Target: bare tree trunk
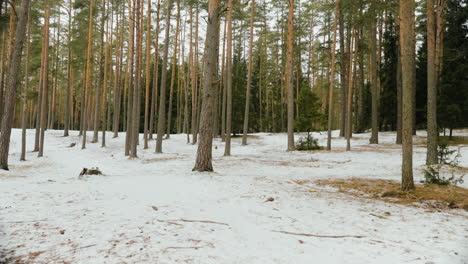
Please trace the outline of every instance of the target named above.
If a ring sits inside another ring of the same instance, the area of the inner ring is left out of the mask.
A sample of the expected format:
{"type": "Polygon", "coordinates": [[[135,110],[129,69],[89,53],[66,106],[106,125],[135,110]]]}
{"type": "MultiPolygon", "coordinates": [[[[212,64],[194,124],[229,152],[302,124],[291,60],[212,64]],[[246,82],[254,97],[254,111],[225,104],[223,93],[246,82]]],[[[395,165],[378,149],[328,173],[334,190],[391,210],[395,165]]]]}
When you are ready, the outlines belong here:
{"type": "Polygon", "coordinates": [[[15,31],[14,38],[14,44],[10,60],[10,65],[8,75],[8,85],[6,90],[4,112],[2,116],[0,140],[0,169],[8,170],[8,157],[12,124],[13,122],[14,110],[16,99],[16,91],[19,84],[19,78],[21,65],[22,53],[26,32],[26,27],[28,20],[29,0],[22,0],[21,8],[15,10],[18,17],[18,24],[15,31]]]}
{"type": "Polygon", "coordinates": [[[138,119],[139,121],[139,97],[140,93],[141,73],[141,64],[142,38],[140,30],[141,24],[141,0],[133,0],[137,3],[134,4],[136,13],[135,18],[135,31],[137,35],[136,37],[137,43],[136,41],[135,66],[135,70],[134,75],[135,81],[133,87],[134,94],[133,95],[133,99],[131,115],[131,127],[132,133],[130,147],[131,145],[130,154],[130,158],[137,158],[137,143],[139,132],[138,119]]]}
{"type": "Polygon", "coordinates": [[[129,0],[130,26],[129,39],[128,55],[127,72],[126,90],[128,91],[128,96],[126,106],[126,131],[125,154],[127,156],[129,156],[131,151],[131,144],[133,131],[132,128],[132,116],[133,106],[132,108],[133,100],[133,96],[137,96],[133,94],[133,82],[134,60],[134,51],[135,47],[134,43],[135,31],[135,10],[134,3],[132,7],[132,2],[133,1],[129,0]]]}
{"type": "Polygon", "coordinates": [[[427,0],[427,151],[426,164],[428,165],[437,164],[437,138],[438,134],[437,125],[437,94],[435,60],[436,37],[435,26],[434,0],[427,0]]]}
{"type": "Polygon", "coordinates": [[[212,131],[213,121],[212,123],[215,90],[218,85],[217,66],[216,60],[217,62],[219,43],[218,41],[219,37],[219,15],[220,11],[219,0],[209,0],[209,13],[206,37],[205,54],[205,60],[203,90],[203,95],[201,116],[200,139],[197,152],[197,157],[193,171],[213,171],[212,160],[212,142],[213,136],[212,131]]]}
{"type": "Polygon", "coordinates": [[[49,59],[48,57],[49,35],[49,27],[50,11],[48,1],[45,1],[45,22],[44,26],[43,49],[43,64],[41,68],[42,70],[41,75],[42,73],[41,101],[40,128],[40,139],[39,146],[38,157],[43,157],[45,132],[47,124],[47,112],[48,90],[48,63],[49,59]]]}
{"type": "MultiPolygon", "coordinates": [[[[351,35],[349,40],[350,44],[349,61],[349,71],[348,73],[349,75],[347,79],[348,83],[347,88],[348,88],[347,97],[347,112],[346,119],[347,117],[346,124],[346,136],[347,144],[346,151],[350,151],[351,149],[350,141],[352,136],[352,119],[353,115],[352,110],[353,86],[353,72],[354,74],[353,67],[353,37],[355,38],[354,30],[355,29],[351,28],[351,35]]],[[[354,46],[355,51],[357,54],[357,41],[354,46]]]]}
{"type": "Polygon", "coordinates": [[[156,109],[158,109],[157,104],[158,93],[159,69],[159,33],[160,11],[160,1],[158,0],[157,7],[156,25],[155,40],[155,57],[153,79],[153,89],[151,103],[150,117],[149,126],[149,139],[153,139],[154,124],[153,126],[153,124],[155,117],[154,117],[156,109]]]}
{"type": "Polygon", "coordinates": [[[249,58],[248,73],[247,82],[246,97],[245,110],[244,117],[243,132],[242,145],[247,145],[247,138],[249,119],[250,94],[252,78],[252,69],[253,63],[252,59],[253,47],[253,35],[254,31],[253,29],[254,25],[255,5],[255,0],[252,0],[251,5],[251,9],[250,28],[249,51],[249,58]]]}
{"type": "Polygon", "coordinates": [[[148,125],[150,97],[150,84],[151,78],[150,74],[151,66],[151,0],[148,0],[147,11],[147,18],[146,49],[146,61],[145,78],[146,76],[145,83],[145,106],[144,127],[144,149],[148,149],[148,125]]]}
{"type": "Polygon", "coordinates": [[[87,120],[88,92],[91,86],[92,80],[91,81],[92,75],[92,48],[93,26],[93,0],[90,0],[90,13],[89,17],[88,38],[87,56],[86,69],[86,76],[85,85],[84,102],[83,110],[84,112],[83,125],[82,148],[83,149],[87,148],[86,147],[87,126],[86,121],[87,120]]]}
{"type": "MultiPolygon", "coordinates": [[[[95,92],[94,116],[93,129],[93,134],[92,143],[98,143],[98,133],[100,118],[100,110],[101,94],[103,78],[104,70],[103,60],[104,46],[104,38],[105,16],[105,11],[104,9],[105,5],[105,1],[102,1],[101,9],[103,13],[101,17],[100,39],[99,58],[98,62],[99,66],[99,72],[98,81],[95,92]]],[[[105,96],[104,93],[102,96],[105,96]]]]}
{"type": "Polygon", "coordinates": [[[168,116],[167,125],[166,138],[170,138],[171,129],[172,125],[172,117],[173,103],[172,105],[173,99],[173,93],[175,83],[176,75],[175,75],[177,67],[178,42],[178,38],[180,25],[180,0],[177,0],[176,4],[177,6],[177,11],[175,39],[173,57],[173,62],[171,75],[170,90],[169,99],[168,116]]]}
{"type": "Polygon", "coordinates": [[[402,152],[402,180],[401,189],[404,191],[415,189],[413,177],[413,152],[412,143],[413,121],[413,105],[412,101],[413,89],[413,74],[415,70],[415,61],[414,32],[413,30],[414,0],[405,0],[400,2],[400,33],[401,53],[402,75],[403,86],[402,87],[402,112],[403,116],[402,121],[402,141],[403,145],[402,152]]]}
{"type": "Polygon", "coordinates": [[[31,14],[29,4],[28,7],[28,17],[27,28],[26,51],[25,75],[24,78],[25,82],[22,101],[21,124],[22,129],[21,152],[20,161],[25,161],[26,151],[26,134],[27,112],[28,97],[29,87],[29,74],[30,52],[31,26],[31,14]]]}
{"type": "MultiPolygon", "coordinates": [[[[396,144],[402,144],[402,75],[401,54],[401,43],[399,39],[398,42],[398,48],[397,69],[397,101],[397,129],[396,144]]],[[[398,32],[400,32],[400,26],[398,21],[398,32]]]]}
{"type": "MultiPolygon", "coordinates": [[[[377,27],[377,16],[375,10],[372,13],[372,21],[370,35],[370,48],[371,72],[372,106],[372,132],[370,140],[370,144],[378,144],[378,140],[379,120],[378,121],[379,112],[378,112],[380,96],[379,95],[380,92],[378,88],[378,79],[377,72],[378,68],[377,53],[377,48],[376,44],[377,44],[376,36],[377,32],[376,33],[377,27]]],[[[371,8],[375,9],[375,5],[372,5],[371,8]]]]}
{"type": "Polygon", "coordinates": [[[335,8],[335,12],[333,32],[333,41],[331,53],[332,56],[331,61],[330,81],[329,96],[329,101],[328,106],[329,104],[328,115],[328,129],[327,146],[327,150],[331,150],[332,127],[333,123],[333,105],[334,103],[333,98],[334,92],[335,70],[335,56],[337,33],[337,28],[339,13],[341,6],[341,0],[336,0],[335,8]]]}
{"type": "Polygon", "coordinates": [[[287,50],[286,73],[287,81],[286,79],[287,91],[287,98],[288,102],[287,115],[287,122],[288,146],[286,150],[291,151],[295,149],[294,144],[294,98],[293,75],[293,63],[294,41],[294,28],[293,24],[294,20],[294,0],[289,0],[288,25],[287,50]]]}
{"type": "Polygon", "coordinates": [[[225,141],[226,133],[226,110],[227,92],[226,63],[226,42],[227,26],[228,22],[226,20],[224,24],[223,38],[223,42],[222,61],[222,86],[223,88],[222,92],[221,115],[221,139],[223,143],[225,141]]]}
{"type": "Polygon", "coordinates": [[[69,136],[70,118],[70,112],[71,106],[70,101],[72,100],[71,95],[71,88],[72,84],[71,75],[71,61],[72,57],[71,48],[70,42],[71,44],[71,36],[72,12],[73,8],[72,3],[73,5],[72,0],[69,0],[69,5],[67,10],[68,14],[68,26],[67,41],[68,51],[67,74],[67,86],[65,102],[65,106],[64,129],[64,136],[67,137],[69,136]]]}
{"type": "MultiPolygon", "coordinates": [[[[193,19],[192,8],[191,6],[190,11],[191,21],[195,20],[195,33],[193,39],[195,40],[195,44],[190,45],[194,45],[192,53],[192,70],[191,75],[192,97],[192,117],[191,123],[192,141],[192,145],[197,143],[198,126],[197,122],[198,110],[198,94],[197,90],[198,80],[197,76],[198,62],[198,48],[197,50],[198,44],[198,11],[195,19],[193,19]]],[[[198,5],[196,9],[198,10],[198,5]]]]}
{"type": "Polygon", "coordinates": [[[117,37],[118,39],[117,51],[116,63],[117,61],[116,70],[116,76],[114,88],[114,95],[113,102],[114,100],[113,109],[113,138],[117,138],[118,136],[120,122],[121,100],[121,77],[123,61],[123,29],[124,23],[123,14],[121,14],[121,19],[117,18],[117,31],[118,29],[117,37]]]}
{"type": "Polygon", "coordinates": [[[227,38],[226,61],[226,119],[225,142],[225,149],[224,156],[231,156],[231,137],[232,127],[231,129],[232,121],[232,20],[233,4],[233,0],[228,0],[227,31],[227,38]]]}
{"type": "Polygon", "coordinates": [[[158,125],[157,132],[156,153],[162,153],[162,144],[163,138],[165,131],[165,126],[166,118],[165,120],[166,110],[166,81],[167,77],[166,75],[167,71],[168,57],[169,43],[170,23],[172,3],[172,0],[168,0],[167,3],[166,26],[165,35],[164,53],[163,58],[163,62],[161,76],[160,103],[159,104],[158,125]]]}
{"type": "MultiPolygon", "coordinates": [[[[341,111],[342,109],[341,116],[341,122],[340,137],[346,137],[345,129],[346,131],[346,123],[347,105],[343,102],[347,102],[347,83],[348,85],[347,78],[347,54],[345,50],[344,19],[343,10],[340,6],[339,13],[339,23],[340,45],[340,63],[341,87],[342,91],[341,95],[342,99],[341,100],[342,104],[341,111]]],[[[348,40],[348,55],[349,53],[349,38],[348,40]]]]}

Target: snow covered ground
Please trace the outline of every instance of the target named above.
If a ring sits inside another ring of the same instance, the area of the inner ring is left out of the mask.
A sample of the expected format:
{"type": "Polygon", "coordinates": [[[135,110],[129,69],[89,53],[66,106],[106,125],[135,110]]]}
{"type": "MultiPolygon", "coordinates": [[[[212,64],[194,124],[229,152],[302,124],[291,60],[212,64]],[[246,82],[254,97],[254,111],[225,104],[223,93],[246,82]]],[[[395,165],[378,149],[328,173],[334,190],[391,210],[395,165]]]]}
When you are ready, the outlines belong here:
{"type": "MultiPolygon", "coordinates": [[[[186,143],[185,135],[172,135],[163,145],[164,154],[154,154],[154,140],[148,150],[139,149],[139,159],[130,160],[123,154],[124,134],[114,140],[108,132],[106,149],[97,144],[88,144],[86,150],[81,150],[79,138],[76,131],[68,138],[62,138],[62,131],[48,131],[46,137],[45,158],[37,158],[35,153],[27,152],[27,162],[19,162],[20,142],[20,130],[13,130],[9,172],[0,172],[0,262],[39,263],[239,263],[380,263],[468,263],[468,212],[461,210],[438,212],[345,195],[330,187],[321,187],[314,184],[314,180],[358,177],[373,179],[400,179],[401,149],[394,144],[395,133],[380,133],[380,145],[368,145],[369,134],[356,135],[352,142],[353,151],[345,153],[345,139],[333,139],[333,152],[286,152],[286,134],[255,134],[249,141],[249,146],[240,146],[240,137],[233,140],[232,157],[223,157],[224,144],[216,138],[214,145],[214,173],[191,172],[197,147],[186,143]],[[99,167],[105,175],[79,179],[78,175],[83,167],[99,167]],[[293,235],[283,232],[312,234],[324,236],[351,236],[335,238],[293,235]],[[308,180],[307,185],[299,185],[293,181],[308,180]],[[75,148],[67,148],[71,143],[78,143],[75,148]],[[275,201],[266,201],[271,196],[275,201]]],[[[421,180],[425,154],[424,146],[420,144],[414,148],[415,180],[421,180]]],[[[461,166],[468,167],[468,145],[461,148],[461,166]]],[[[32,129],[28,133],[28,150],[32,149],[34,133],[32,129]]],[[[314,134],[324,146],[326,135],[314,134]]],[[[424,133],[419,131],[416,143],[424,141],[424,133]]]]}

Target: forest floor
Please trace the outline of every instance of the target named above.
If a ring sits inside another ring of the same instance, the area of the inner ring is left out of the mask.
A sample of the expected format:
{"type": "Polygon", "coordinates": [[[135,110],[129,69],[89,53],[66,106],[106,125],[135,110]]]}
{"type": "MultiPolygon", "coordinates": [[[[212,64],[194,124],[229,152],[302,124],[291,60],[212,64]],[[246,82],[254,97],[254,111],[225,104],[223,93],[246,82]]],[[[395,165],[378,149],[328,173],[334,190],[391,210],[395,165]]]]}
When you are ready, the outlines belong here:
{"type": "MultiPolygon", "coordinates": [[[[286,134],[256,134],[249,138],[249,145],[241,147],[240,138],[233,138],[232,157],[223,157],[224,145],[218,138],[214,143],[214,173],[192,172],[197,147],[186,143],[186,135],[173,135],[163,143],[164,154],[154,154],[154,140],[148,150],[139,149],[139,158],[131,160],[123,155],[124,133],[114,139],[107,133],[107,147],[89,143],[86,150],[81,150],[80,139],[75,131],[67,138],[62,137],[62,131],[47,131],[44,158],[37,158],[35,153],[27,152],[27,162],[19,162],[21,130],[13,130],[9,172],[0,172],[0,263],[198,263],[207,264],[234,263],[251,264],[282,263],[445,263],[449,264],[468,263],[468,210],[433,207],[428,203],[394,203],[381,199],[369,199],[368,195],[353,195],[353,189],[345,191],[335,183],[347,180],[400,180],[401,148],[394,144],[395,133],[380,133],[380,145],[368,145],[369,133],[355,135],[352,141],[352,152],[345,152],[345,139],[333,139],[333,151],[286,152],[286,134]],[[105,175],[79,178],[78,175],[84,167],[98,167],[105,175]],[[76,147],[69,147],[71,143],[77,143],[76,147]]],[[[418,131],[414,151],[415,182],[422,180],[425,158],[425,132],[418,131]]],[[[454,171],[460,175],[468,165],[468,145],[460,145],[460,170],[454,171]]],[[[28,150],[32,150],[34,131],[28,130],[28,150]]],[[[324,146],[327,135],[323,134],[314,134],[324,146]]],[[[455,131],[456,135],[468,136],[468,130],[455,131]]],[[[466,181],[461,187],[468,188],[466,181]]]]}

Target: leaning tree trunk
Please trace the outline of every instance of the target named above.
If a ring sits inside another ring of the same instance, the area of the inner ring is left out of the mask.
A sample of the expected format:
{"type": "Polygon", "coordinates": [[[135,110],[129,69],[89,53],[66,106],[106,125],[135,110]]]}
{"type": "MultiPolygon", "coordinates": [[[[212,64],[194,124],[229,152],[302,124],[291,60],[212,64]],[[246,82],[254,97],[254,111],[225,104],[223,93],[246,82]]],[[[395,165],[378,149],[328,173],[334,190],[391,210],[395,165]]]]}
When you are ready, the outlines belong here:
{"type": "Polygon", "coordinates": [[[5,96],[5,100],[4,111],[2,116],[0,140],[0,169],[8,170],[8,157],[10,142],[11,132],[13,121],[14,111],[16,100],[16,93],[19,82],[23,46],[25,38],[26,29],[30,0],[22,0],[21,8],[15,10],[18,17],[18,24],[15,31],[14,40],[14,44],[11,57],[10,58],[10,65],[8,75],[8,83],[5,96]]]}
{"type": "Polygon", "coordinates": [[[214,110],[215,90],[218,85],[217,68],[218,47],[219,29],[219,15],[220,11],[219,0],[209,0],[209,7],[208,24],[207,29],[205,51],[205,60],[203,88],[203,95],[200,126],[200,135],[195,165],[193,169],[195,171],[213,171],[212,160],[212,145],[213,135],[212,131],[213,121],[212,119],[214,110]]]}
{"type": "Polygon", "coordinates": [[[404,191],[414,189],[413,170],[413,150],[412,145],[413,123],[413,105],[412,101],[413,89],[413,74],[415,71],[415,59],[414,35],[413,26],[414,0],[402,0],[400,3],[400,33],[401,53],[402,75],[402,141],[403,145],[402,150],[402,178],[401,189],[404,191]]]}
{"type": "Polygon", "coordinates": [[[165,131],[165,126],[166,118],[165,120],[166,108],[166,83],[167,77],[166,75],[167,71],[168,57],[169,43],[170,23],[172,3],[172,0],[168,0],[167,3],[166,26],[165,35],[164,53],[163,58],[163,62],[161,74],[161,78],[159,110],[158,119],[157,136],[156,149],[156,153],[162,153],[162,144],[163,138],[165,131]]]}

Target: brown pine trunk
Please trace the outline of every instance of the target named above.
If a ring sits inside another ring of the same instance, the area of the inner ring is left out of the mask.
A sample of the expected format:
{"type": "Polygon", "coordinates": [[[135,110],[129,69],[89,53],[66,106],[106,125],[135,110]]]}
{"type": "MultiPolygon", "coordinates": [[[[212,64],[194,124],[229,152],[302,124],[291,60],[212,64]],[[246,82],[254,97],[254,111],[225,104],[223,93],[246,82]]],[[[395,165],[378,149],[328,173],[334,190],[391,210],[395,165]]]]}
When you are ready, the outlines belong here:
{"type": "Polygon", "coordinates": [[[72,13],[72,0],[69,0],[69,5],[67,10],[68,14],[68,31],[67,35],[68,51],[67,74],[67,86],[65,102],[65,106],[64,127],[64,136],[67,137],[69,136],[70,118],[71,103],[69,102],[72,100],[71,95],[71,88],[72,84],[71,77],[71,62],[72,56],[70,42],[71,44],[71,35],[72,13]]]}
{"type": "Polygon", "coordinates": [[[83,118],[83,128],[82,145],[82,149],[86,149],[87,124],[88,116],[87,118],[88,108],[88,93],[91,88],[92,78],[92,53],[93,19],[93,0],[90,0],[90,13],[89,17],[88,36],[87,58],[86,67],[86,77],[85,81],[84,100],[84,104],[83,109],[84,113],[83,118]]]}
{"type": "MultiPolygon", "coordinates": [[[[353,38],[355,38],[354,30],[355,29],[351,28],[351,35],[349,40],[350,44],[349,61],[349,68],[348,73],[349,75],[347,79],[348,83],[347,88],[348,88],[347,95],[347,101],[346,130],[346,136],[347,144],[346,151],[350,151],[351,149],[350,141],[352,136],[352,119],[353,115],[352,110],[353,86],[353,72],[354,74],[353,65],[355,68],[353,61],[353,38]]],[[[356,53],[357,53],[357,46],[355,42],[354,48],[356,53]]]]}
{"type": "Polygon", "coordinates": [[[4,112],[1,119],[0,150],[0,169],[8,170],[8,157],[12,124],[13,124],[14,109],[16,101],[16,93],[19,82],[23,45],[26,34],[26,27],[28,19],[29,4],[30,4],[29,0],[22,0],[21,8],[16,8],[16,13],[18,17],[18,24],[15,31],[13,47],[10,59],[10,65],[8,75],[8,83],[5,96],[4,112]]]}
{"type": "Polygon", "coordinates": [[[167,75],[166,77],[168,60],[169,43],[170,23],[172,4],[172,0],[168,0],[167,3],[166,23],[165,38],[164,50],[163,61],[161,76],[160,103],[159,104],[158,125],[157,132],[156,153],[162,153],[162,145],[163,137],[165,132],[166,118],[165,119],[166,111],[166,83],[167,75]]]}
{"type": "Polygon", "coordinates": [[[437,164],[437,138],[438,134],[437,125],[437,94],[435,60],[436,61],[435,55],[436,41],[434,4],[434,0],[427,0],[427,151],[426,164],[429,165],[437,164]]]}
{"type": "MultiPolygon", "coordinates": [[[[341,72],[340,70],[341,80],[341,100],[342,104],[341,109],[341,122],[340,137],[346,137],[345,129],[346,131],[346,121],[347,107],[345,103],[347,100],[347,72],[348,68],[347,61],[347,54],[349,54],[349,44],[348,46],[348,52],[345,52],[345,36],[343,11],[340,6],[339,15],[339,23],[340,45],[340,66],[341,72]]],[[[350,40],[348,39],[348,44],[350,40]]]]}
{"type": "Polygon", "coordinates": [[[135,8],[135,31],[137,35],[136,38],[135,69],[134,75],[135,81],[133,87],[133,99],[131,115],[131,131],[132,129],[130,147],[131,145],[130,154],[130,158],[137,158],[137,150],[139,130],[139,100],[140,92],[141,74],[142,38],[141,29],[140,31],[141,23],[141,0],[135,0],[136,4],[134,4],[135,8]]]}
{"type": "Polygon", "coordinates": [[[41,99],[40,122],[40,137],[39,146],[38,157],[43,157],[44,147],[45,132],[47,124],[48,86],[48,63],[49,59],[48,57],[49,35],[49,27],[50,11],[48,2],[46,0],[45,5],[45,22],[44,26],[43,49],[43,64],[41,68],[42,72],[41,71],[42,76],[41,99]]]}
{"type": "MultiPolygon", "coordinates": [[[[104,38],[105,16],[105,1],[102,1],[101,9],[103,13],[101,19],[100,37],[101,41],[100,40],[99,57],[99,71],[98,82],[96,86],[95,94],[94,111],[93,134],[92,143],[98,143],[98,136],[99,122],[101,121],[100,116],[100,112],[101,108],[100,104],[101,100],[101,94],[102,86],[104,71],[103,57],[104,53],[104,38]]],[[[106,96],[103,93],[102,96],[106,96]]]]}
{"type": "Polygon", "coordinates": [[[413,152],[412,143],[413,121],[413,102],[412,98],[413,92],[413,75],[415,71],[415,55],[413,22],[414,12],[414,0],[400,0],[400,33],[401,53],[402,75],[402,141],[403,145],[402,150],[402,179],[401,190],[405,191],[415,189],[413,177],[413,152]]]}
{"type": "MultiPolygon", "coordinates": [[[[397,84],[396,82],[397,88],[397,129],[396,144],[402,144],[402,75],[401,54],[401,47],[400,40],[398,40],[398,48],[397,69],[397,80],[396,78],[397,84]]],[[[399,35],[400,29],[400,25],[398,21],[397,23],[398,33],[399,35]]]]}
{"type": "Polygon", "coordinates": [[[147,0],[147,18],[146,49],[146,54],[145,85],[145,104],[144,127],[144,149],[148,149],[148,125],[150,97],[150,82],[151,78],[150,74],[151,66],[151,0],[147,0]]]}
{"type": "Polygon", "coordinates": [[[212,131],[213,121],[212,123],[215,90],[218,84],[217,67],[218,48],[219,30],[219,15],[220,9],[219,4],[219,0],[209,0],[208,23],[206,36],[205,55],[205,60],[203,88],[203,95],[201,117],[200,136],[195,165],[192,171],[213,171],[212,160],[212,140],[213,138],[212,131]]]}
{"type": "Polygon", "coordinates": [[[226,61],[226,119],[225,142],[225,149],[224,156],[231,156],[231,135],[232,127],[231,129],[232,121],[232,20],[233,0],[228,0],[227,31],[227,38],[226,61]]]}
{"type": "Polygon", "coordinates": [[[126,106],[126,132],[125,153],[126,157],[130,155],[131,149],[132,134],[133,132],[132,128],[133,98],[134,94],[133,93],[133,82],[134,60],[134,53],[135,23],[135,10],[134,3],[132,7],[132,0],[128,1],[130,17],[129,19],[130,21],[129,43],[128,52],[127,75],[126,88],[128,95],[126,106]]]}
{"type": "Polygon", "coordinates": [[[118,41],[116,63],[117,61],[116,69],[116,73],[114,89],[114,95],[113,102],[114,100],[113,109],[113,138],[117,138],[119,130],[120,122],[121,100],[121,76],[123,64],[123,27],[124,23],[123,14],[121,14],[121,19],[117,18],[117,28],[118,32],[117,35],[118,41]]]}
{"type": "Polygon", "coordinates": [[[286,73],[287,99],[287,124],[288,144],[287,150],[291,151],[295,149],[294,144],[294,102],[293,71],[294,33],[294,25],[293,27],[294,19],[294,0],[289,0],[288,25],[287,50],[286,69],[286,73]]]}
{"type": "Polygon", "coordinates": [[[169,99],[168,116],[167,125],[166,138],[170,138],[170,136],[172,125],[172,120],[173,100],[174,88],[176,76],[177,63],[178,45],[178,39],[180,23],[180,0],[177,0],[176,4],[177,6],[177,11],[175,39],[173,55],[173,59],[171,77],[170,88],[169,99]]]}
{"type": "MultiPolygon", "coordinates": [[[[378,79],[377,72],[378,68],[377,47],[377,42],[376,38],[377,30],[377,16],[374,10],[373,13],[370,35],[370,58],[371,62],[370,69],[371,79],[372,101],[371,121],[372,127],[372,132],[370,140],[370,144],[378,144],[378,128],[379,130],[378,118],[379,98],[378,79]]],[[[371,8],[375,9],[375,4],[371,8]]]]}
{"type": "Polygon", "coordinates": [[[159,32],[160,10],[160,4],[159,0],[158,0],[157,7],[156,25],[155,40],[155,60],[154,64],[153,83],[153,87],[150,116],[149,129],[149,139],[153,139],[153,135],[154,127],[153,125],[155,112],[158,109],[157,104],[158,93],[159,69],[159,32]]]}
{"type": "Polygon", "coordinates": [[[334,102],[333,98],[334,92],[335,70],[335,56],[337,33],[337,28],[340,6],[341,8],[341,0],[336,0],[335,9],[335,13],[333,31],[333,40],[331,52],[331,68],[329,81],[330,83],[329,91],[328,114],[328,129],[327,146],[327,150],[331,150],[332,127],[333,123],[333,110],[334,102]]]}
{"type": "Polygon", "coordinates": [[[253,63],[252,59],[253,45],[253,29],[254,25],[255,5],[255,0],[252,0],[251,7],[250,28],[249,51],[249,59],[247,83],[246,95],[245,110],[244,117],[243,132],[242,145],[247,145],[247,138],[249,119],[250,94],[252,78],[252,69],[253,63]]]}
{"type": "Polygon", "coordinates": [[[24,81],[25,82],[22,101],[21,123],[22,131],[21,150],[20,161],[25,161],[26,151],[26,134],[27,112],[28,97],[29,87],[29,74],[30,52],[31,27],[31,15],[30,8],[28,5],[28,19],[27,28],[26,51],[26,57],[24,81]]]}

